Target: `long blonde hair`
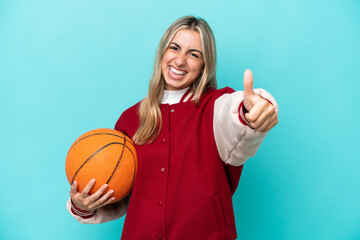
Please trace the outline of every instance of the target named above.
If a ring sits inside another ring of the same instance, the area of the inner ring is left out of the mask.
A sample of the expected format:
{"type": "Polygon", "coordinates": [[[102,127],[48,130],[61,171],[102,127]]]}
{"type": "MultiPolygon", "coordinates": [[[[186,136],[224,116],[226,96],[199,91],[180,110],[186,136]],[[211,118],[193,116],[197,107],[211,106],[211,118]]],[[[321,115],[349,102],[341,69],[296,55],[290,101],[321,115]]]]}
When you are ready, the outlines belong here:
{"type": "Polygon", "coordinates": [[[198,79],[193,83],[191,87],[195,104],[198,104],[201,96],[208,87],[216,88],[216,52],[214,36],[211,29],[205,20],[191,16],[186,16],[177,20],[167,29],[159,43],[154,63],[153,72],[150,80],[148,96],[143,99],[138,110],[139,116],[139,127],[132,140],[137,144],[140,145],[153,142],[158,136],[161,131],[162,125],[162,120],[160,108],[160,105],[165,86],[165,82],[161,70],[161,61],[164,53],[167,49],[171,41],[177,32],[182,29],[189,29],[199,32],[203,50],[204,68],[198,79]]]}

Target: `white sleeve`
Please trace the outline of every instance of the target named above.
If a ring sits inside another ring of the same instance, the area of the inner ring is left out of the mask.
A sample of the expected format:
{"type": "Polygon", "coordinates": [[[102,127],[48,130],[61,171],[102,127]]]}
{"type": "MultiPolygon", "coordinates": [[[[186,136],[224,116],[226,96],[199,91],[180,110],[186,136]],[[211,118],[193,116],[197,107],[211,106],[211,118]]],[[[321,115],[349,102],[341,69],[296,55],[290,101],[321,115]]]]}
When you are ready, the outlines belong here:
{"type": "Polygon", "coordinates": [[[72,205],[70,197],[66,205],[67,209],[72,216],[79,222],[83,224],[94,224],[103,223],[121,218],[126,213],[128,205],[128,201],[127,198],[115,203],[107,205],[101,208],[97,209],[92,217],[88,218],[82,218],[81,216],[77,215],[74,214],[71,209],[72,205]]]}
{"type": "MultiPolygon", "coordinates": [[[[243,101],[243,91],[238,91],[231,94],[224,94],[215,101],[214,110],[214,115],[213,124],[215,141],[220,157],[226,163],[235,166],[241,166],[250,157],[254,156],[268,132],[261,132],[251,128],[241,123],[239,119],[239,109],[240,105],[243,101]]],[[[262,89],[254,89],[255,93],[270,101],[275,108],[275,110],[278,114],[278,105],[274,98],[266,91],[262,89]]]]}

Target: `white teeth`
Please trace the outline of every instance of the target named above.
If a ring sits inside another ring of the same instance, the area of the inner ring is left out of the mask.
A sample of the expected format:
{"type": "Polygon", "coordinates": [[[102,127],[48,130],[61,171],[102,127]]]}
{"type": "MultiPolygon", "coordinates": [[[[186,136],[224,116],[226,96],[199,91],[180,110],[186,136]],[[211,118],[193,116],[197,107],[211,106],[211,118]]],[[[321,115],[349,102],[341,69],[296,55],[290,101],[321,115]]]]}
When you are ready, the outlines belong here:
{"type": "Polygon", "coordinates": [[[170,71],[174,73],[179,75],[183,75],[187,73],[186,72],[178,70],[172,67],[170,67],[170,71]]]}

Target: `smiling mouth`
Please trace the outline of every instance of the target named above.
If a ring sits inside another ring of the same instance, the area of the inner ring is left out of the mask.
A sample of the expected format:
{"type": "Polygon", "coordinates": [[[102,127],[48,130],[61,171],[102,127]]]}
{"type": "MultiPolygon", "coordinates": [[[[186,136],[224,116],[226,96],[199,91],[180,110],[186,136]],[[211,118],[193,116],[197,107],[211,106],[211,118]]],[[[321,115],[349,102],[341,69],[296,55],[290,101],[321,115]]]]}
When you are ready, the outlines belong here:
{"type": "Polygon", "coordinates": [[[178,80],[184,78],[184,76],[185,76],[187,72],[186,71],[182,71],[174,68],[175,67],[169,66],[169,68],[168,75],[172,78],[178,80]]]}

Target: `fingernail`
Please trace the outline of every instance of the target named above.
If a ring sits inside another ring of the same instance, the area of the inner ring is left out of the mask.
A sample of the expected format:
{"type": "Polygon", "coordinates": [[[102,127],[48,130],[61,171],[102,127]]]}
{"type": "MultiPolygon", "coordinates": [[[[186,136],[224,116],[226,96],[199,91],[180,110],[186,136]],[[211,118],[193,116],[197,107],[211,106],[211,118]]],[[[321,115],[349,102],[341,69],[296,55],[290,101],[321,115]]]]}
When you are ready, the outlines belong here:
{"type": "Polygon", "coordinates": [[[112,196],[111,201],[114,201],[115,199],[115,197],[113,197],[112,196]]]}
{"type": "Polygon", "coordinates": [[[103,188],[107,188],[108,186],[109,185],[105,184],[104,183],[103,188]]]}
{"type": "Polygon", "coordinates": [[[115,191],[111,189],[111,190],[108,192],[112,194],[112,193],[115,191]]]}
{"type": "Polygon", "coordinates": [[[95,179],[92,179],[91,182],[95,182],[95,179]]]}

